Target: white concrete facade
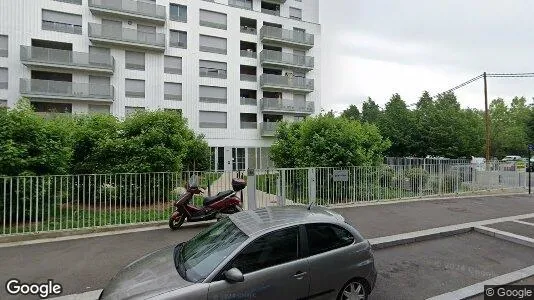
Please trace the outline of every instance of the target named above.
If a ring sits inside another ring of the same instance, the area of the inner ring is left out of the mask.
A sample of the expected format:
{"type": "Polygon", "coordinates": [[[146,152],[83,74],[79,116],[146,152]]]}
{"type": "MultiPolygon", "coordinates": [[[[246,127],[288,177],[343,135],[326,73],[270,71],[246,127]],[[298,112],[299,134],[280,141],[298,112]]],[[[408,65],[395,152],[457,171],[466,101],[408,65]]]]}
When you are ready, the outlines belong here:
{"type": "MultiPolygon", "coordinates": [[[[159,5],[165,9],[165,20],[154,22],[124,15],[104,15],[91,11],[90,0],[0,0],[0,34],[7,43],[7,57],[0,55],[0,70],[7,69],[8,79],[7,88],[0,88],[0,99],[11,108],[21,96],[20,79],[30,79],[35,68],[21,62],[21,46],[31,47],[34,39],[72,44],[72,51],[88,53],[90,46],[109,48],[114,61],[113,73],[107,75],[114,90],[113,99],[107,103],[90,99],[56,99],[50,96],[44,100],[37,96],[37,101],[67,103],[72,104],[72,113],[88,113],[90,105],[110,105],[110,112],[120,118],[125,117],[126,107],[141,107],[149,110],[162,109],[180,109],[194,131],[204,134],[211,147],[225,147],[225,160],[231,156],[231,148],[267,148],[272,142],[272,137],[262,136],[260,128],[266,113],[259,105],[264,93],[259,80],[264,71],[259,57],[265,43],[259,35],[264,22],[277,24],[288,30],[301,29],[313,36],[313,45],[302,48],[282,42],[278,44],[284,53],[292,54],[295,49],[304,50],[306,56],[313,57],[313,68],[304,72],[306,78],[314,81],[312,91],[304,92],[306,102],[313,102],[313,112],[299,113],[288,111],[268,114],[281,116],[285,120],[292,120],[297,117],[319,113],[321,106],[320,90],[321,84],[320,70],[321,62],[321,27],[319,23],[319,0],[252,0],[253,6],[252,10],[231,6],[235,0],[169,0],[143,1],[159,5]],[[122,27],[136,29],[138,25],[156,26],[156,32],[165,34],[165,50],[161,51],[109,44],[97,45],[89,36],[89,23],[102,24],[104,18],[122,23],[122,27]],[[81,35],[43,29],[43,10],[62,12],[81,16],[81,35]],[[199,102],[199,89],[200,85],[227,87],[227,104],[199,102]],[[227,63],[227,79],[199,76],[199,63],[200,59],[227,63]],[[211,53],[198,50],[200,35],[226,38],[227,54],[211,53]],[[227,112],[226,128],[200,128],[199,111],[227,112]],[[227,30],[199,25],[200,10],[207,10],[226,14],[227,30]],[[125,50],[145,52],[145,71],[133,70],[125,67],[125,50]],[[140,79],[145,81],[145,96],[141,98],[125,97],[125,79],[140,79]],[[182,83],[181,101],[164,100],[164,82],[182,83]],[[182,74],[169,74],[164,72],[164,55],[180,57],[182,61],[182,74]],[[169,42],[171,29],[187,32],[187,48],[171,47],[169,42]],[[187,22],[170,20],[169,4],[179,4],[187,7],[187,22]],[[256,90],[257,105],[240,105],[240,89],[256,90]],[[241,81],[240,74],[240,65],[256,67],[257,82],[241,81]],[[257,58],[241,57],[240,41],[256,43],[257,58]],[[256,114],[257,128],[243,129],[240,119],[240,113],[256,114]],[[241,32],[241,18],[256,20],[257,34],[250,34],[241,32]],[[263,12],[261,6],[279,2],[280,17],[263,12]],[[290,10],[301,9],[303,19],[290,18],[290,10]],[[70,3],[78,1],[82,4],[70,3]]],[[[85,70],[50,70],[43,66],[38,70],[72,74],[72,83],[89,83],[89,76],[93,72],[85,70]]],[[[291,100],[298,91],[281,89],[283,99],[291,100]]],[[[270,66],[269,69],[279,69],[283,74],[291,71],[281,66],[270,66]]],[[[247,167],[249,163],[249,151],[245,151],[247,167]]],[[[134,3],[138,2],[133,0],[119,0],[134,3]]]]}

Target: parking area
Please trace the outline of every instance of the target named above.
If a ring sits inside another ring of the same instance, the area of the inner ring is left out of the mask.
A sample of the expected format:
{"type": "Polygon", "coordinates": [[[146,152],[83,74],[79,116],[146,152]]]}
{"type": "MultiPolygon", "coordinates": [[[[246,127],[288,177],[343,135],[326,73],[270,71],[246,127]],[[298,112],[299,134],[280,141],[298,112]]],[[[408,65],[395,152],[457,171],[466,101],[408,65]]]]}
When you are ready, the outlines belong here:
{"type": "MultiPolygon", "coordinates": [[[[428,240],[376,250],[376,265],[379,273],[376,287],[370,299],[424,299],[452,291],[530,266],[534,265],[534,248],[522,245],[473,231],[468,233],[445,237],[439,237],[428,240]]],[[[17,299],[6,294],[4,283],[11,278],[19,278],[27,282],[43,282],[50,278],[63,285],[65,295],[77,294],[100,290],[121,268],[140,256],[168,245],[188,240],[203,228],[183,228],[175,232],[164,227],[153,230],[52,242],[15,245],[7,247],[0,245],[0,256],[4,260],[0,269],[0,299],[17,299]]],[[[527,195],[501,196],[442,199],[356,207],[336,208],[348,221],[356,226],[365,237],[376,241],[383,237],[412,234],[421,230],[433,230],[449,226],[470,227],[480,223],[485,226],[528,237],[534,230],[534,222],[526,222],[534,220],[534,198],[527,195]]],[[[66,299],[94,299],[94,292],[91,296],[66,299]]],[[[534,273],[532,278],[525,279],[526,284],[534,281],[534,273]]],[[[27,297],[18,299],[32,299],[27,297]]]]}
{"type": "Polygon", "coordinates": [[[370,299],[424,299],[458,289],[529,266],[534,264],[534,249],[477,233],[472,232],[455,236],[377,250],[375,256],[378,273],[377,286],[370,299]]]}

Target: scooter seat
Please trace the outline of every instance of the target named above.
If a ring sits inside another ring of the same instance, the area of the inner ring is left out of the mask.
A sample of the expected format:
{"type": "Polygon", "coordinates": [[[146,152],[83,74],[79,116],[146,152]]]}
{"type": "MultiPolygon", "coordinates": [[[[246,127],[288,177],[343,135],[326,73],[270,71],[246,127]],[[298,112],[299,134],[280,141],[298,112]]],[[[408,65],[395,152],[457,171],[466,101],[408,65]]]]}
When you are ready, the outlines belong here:
{"type": "Polygon", "coordinates": [[[204,206],[207,206],[234,193],[234,191],[232,190],[226,190],[228,191],[223,191],[213,196],[209,197],[205,197],[203,203],[204,206]]]}

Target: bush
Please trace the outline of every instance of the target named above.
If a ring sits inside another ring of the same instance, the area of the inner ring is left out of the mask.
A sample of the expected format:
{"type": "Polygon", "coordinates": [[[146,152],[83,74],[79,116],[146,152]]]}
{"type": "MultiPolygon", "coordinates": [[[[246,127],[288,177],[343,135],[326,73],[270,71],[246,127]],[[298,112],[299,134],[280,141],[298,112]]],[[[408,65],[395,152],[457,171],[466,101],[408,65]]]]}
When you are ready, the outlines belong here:
{"type": "Polygon", "coordinates": [[[429,172],[421,168],[412,168],[405,171],[405,176],[408,180],[411,191],[418,192],[422,191],[425,187],[428,181],[429,177],[429,172]]]}

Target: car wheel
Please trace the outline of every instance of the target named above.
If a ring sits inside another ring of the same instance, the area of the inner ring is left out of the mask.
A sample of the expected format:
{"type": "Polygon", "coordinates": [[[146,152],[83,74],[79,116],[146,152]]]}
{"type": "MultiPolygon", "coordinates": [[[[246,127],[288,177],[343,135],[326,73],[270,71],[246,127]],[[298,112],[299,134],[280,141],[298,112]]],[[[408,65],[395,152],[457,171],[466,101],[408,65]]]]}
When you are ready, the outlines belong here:
{"type": "Polygon", "coordinates": [[[179,229],[184,222],[185,220],[185,215],[181,215],[176,218],[173,218],[172,215],[169,219],[169,226],[171,230],[175,230],[179,229]]]}
{"type": "Polygon", "coordinates": [[[341,290],[338,296],[338,300],[367,300],[368,296],[368,290],[366,286],[363,282],[363,281],[357,279],[353,279],[346,284],[345,285],[341,290]]]}

